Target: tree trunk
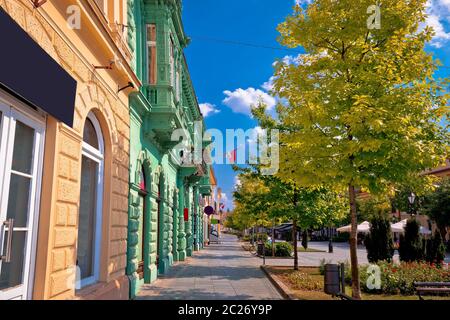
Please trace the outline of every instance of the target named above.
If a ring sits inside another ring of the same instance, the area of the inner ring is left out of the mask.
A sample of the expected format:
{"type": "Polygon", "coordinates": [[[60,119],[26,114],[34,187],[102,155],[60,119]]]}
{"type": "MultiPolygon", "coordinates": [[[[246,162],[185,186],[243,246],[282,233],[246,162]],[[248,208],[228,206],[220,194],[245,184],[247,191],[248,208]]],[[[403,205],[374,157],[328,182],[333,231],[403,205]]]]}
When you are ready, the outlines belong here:
{"type": "Polygon", "coordinates": [[[360,279],[359,274],[357,252],[357,219],[356,196],[355,188],[351,183],[349,186],[350,207],[351,215],[351,222],[350,245],[351,268],[352,276],[352,296],[354,299],[361,300],[360,279]]]}
{"type": "Polygon", "coordinates": [[[298,263],[298,252],[297,247],[298,249],[297,240],[297,221],[295,218],[293,221],[293,232],[294,256],[294,270],[299,270],[298,263]]]}
{"type": "Polygon", "coordinates": [[[308,231],[309,230],[305,229],[302,234],[302,245],[306,251],[308,248],[308,231]]]}
{"type": "Polygon", "coordinates": [[[275,257],[275,231],[274,229],[275,225],[275,221],[273,218],[272,229],[272,257],[275,257]]]}

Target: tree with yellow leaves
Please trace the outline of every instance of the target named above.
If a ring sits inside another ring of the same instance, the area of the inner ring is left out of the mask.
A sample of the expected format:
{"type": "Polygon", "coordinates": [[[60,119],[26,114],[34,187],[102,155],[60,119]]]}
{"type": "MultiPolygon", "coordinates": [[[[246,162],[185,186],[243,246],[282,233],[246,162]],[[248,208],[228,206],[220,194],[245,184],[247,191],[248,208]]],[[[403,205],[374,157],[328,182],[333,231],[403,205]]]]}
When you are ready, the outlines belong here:
{"type": "MultiPolygon", "coordinates": [[[[348,192],[352,226],[350,245],[352,276],[352,293],[354,298],[361,299],[357,255],[357,227],[356,194],[360,188],[376,194],[394,186],[420,180],[426,184],[428,177],[418,175],[425,170],[442,164],[449,150],[450,137],[447,128],[443,127],[442,120],[449,112],[444,84],[432,77],[439,64],[425,50],[426,43],[432,39],[433,31],[429,26],[420,31],[419,27],[426,19],[425,8],[426,0],[376,1],[380,15],[380,25],[371,26],[367,8],[374,6],[374,0],[315,0],[304,9],[297,5],[294,12],[279,26],[280,42],[290,48],[302,47],[307,53],[299,55],[292,63],[277,62],[273,93],[280,97],[276,126],[281,129],[280,176],[287,181],[292,181],[301,186],[331,185],[337,188],[345,188],[348,192]]],[[[270,123],[259,108],[254,111],[263,123],[270,123]]]]}
{"type": "Polygon", "coordinates": [[[282,181],[279,177],[265,175],[261,174],[260,166],[253,165],[242,168],[236,166],[234,169],[241,172],[239,176],[241,183],[233,194],[238,212],[245,213],[241,216],[244,220],[250,217],[258,222],[258,225],[266,226],[270,225],[270,221],[288,221],[292,222],[292,230],[294,253],[294,270],[299,270],[297,241],[298,237],[298,226],[304,230],[328,226],[332,226],[343,219],[345,212],[348,212],[345,200],[340,194],[322,187],[299,188],[295,183],[282,181]]]}

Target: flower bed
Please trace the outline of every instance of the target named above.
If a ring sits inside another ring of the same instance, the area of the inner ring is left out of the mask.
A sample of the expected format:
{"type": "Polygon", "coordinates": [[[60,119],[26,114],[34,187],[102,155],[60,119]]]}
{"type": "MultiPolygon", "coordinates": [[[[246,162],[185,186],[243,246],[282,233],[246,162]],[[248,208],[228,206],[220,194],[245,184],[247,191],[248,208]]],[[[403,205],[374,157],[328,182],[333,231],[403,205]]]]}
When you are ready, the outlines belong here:
{"type": "MultiPolygon", "coordinates": [[[[381,284],[381,289],[369,289],[367,285],[370,274],[367,273],[369,265],[360,267],[360,278],[362,290],[369,293],[380,293],[394,295],[394,294],[411,295],[415,294],[413,283],[416,282],[450,282],[450,271],[427,263],[417,262],[396,264],[385,262],[380,262],[377,264],[380,268],[381,284]]],[[[348,278],[350,274],[348,269],[347,278],[348,278]]]]}
{"type": "Polygon", "coordinates": [[[287,280],[294,290],[320,291],[319,292],[323,291],[324,285],[323,277],[317,277],[317,275],[312,275],[309,273],[305,272],[301,271],[291,273],[286,276],[287,280]]]}

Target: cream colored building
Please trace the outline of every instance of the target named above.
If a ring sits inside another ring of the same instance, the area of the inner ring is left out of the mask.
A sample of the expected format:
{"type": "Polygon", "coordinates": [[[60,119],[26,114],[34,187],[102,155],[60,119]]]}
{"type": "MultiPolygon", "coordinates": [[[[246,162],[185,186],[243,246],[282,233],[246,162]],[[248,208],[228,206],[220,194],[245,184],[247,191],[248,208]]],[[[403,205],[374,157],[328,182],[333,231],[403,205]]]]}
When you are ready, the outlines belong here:
{"type": "MultiPolygon", "coordinates": [[[[0,162],[5,163],[0,170],[0,214],[2,250],[0,264],[0,299],[127,299],[129,295],[129,283],[125,273],[126,266],[129,172],[129,122],[128,95],[141,85],[130,67],[131,55],[126,44],[127,26],[127,0],[50,0],[35,8],[31,0],[0,0],[1,22],[16,30],[10,19],[17,23],[17,34],[24,30],[22,38],[25,46],[38,46],[38,56],[55,69],[61,68],[61,77],[69,87],[74,83],[73,102],[56,106],[49,112],[52,99],[46,99],[50,94],[61,95],[63,81],[49,80],[54,74],[43,71],[34,85],[38,90],[33,91],[33,83],[26,83],[27,76],[37,77],[34,73],[42,63],[35,55],[24,53],[3,64],[14,67],[20,83],[25,83],[24,94],[12,84],[12,91],[6,74],[0,69],[0,83],[0,162]],[[30,59],[32,68],[24,69],[26,58],[30,59]]],[[[2,51],[12,48],[18,43],[2,30],[0,37],[2,51]]]]}

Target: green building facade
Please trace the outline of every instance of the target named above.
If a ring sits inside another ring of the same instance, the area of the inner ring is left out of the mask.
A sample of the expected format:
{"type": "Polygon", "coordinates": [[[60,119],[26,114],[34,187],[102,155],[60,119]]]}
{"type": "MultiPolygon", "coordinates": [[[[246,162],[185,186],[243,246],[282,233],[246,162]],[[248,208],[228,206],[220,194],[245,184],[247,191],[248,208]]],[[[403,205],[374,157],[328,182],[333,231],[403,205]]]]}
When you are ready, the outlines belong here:
{"type": "Polygon", "coordinates": [[[196,164],[185,163],[196,141],[200,141],[200,149],[206,147],[202,140],[204,125],[183,52],[189,41],[184,31],[181,19],[181,0],[128,0],[128,42],[133,55],[133,65],[137,75],[143,84],[139,92],[130,96],[130,176],[127,265],[127,274],[130,280],[131,299],[138,293],[142,284],[154,281],[160,274],[164,274],[175,261],[181,261],[203,247],[203,210],[199,203],[200,197],[208,195],[211,189],[209,185],[209,167],[202,161],[196,164]],[[172,141],[172,135],[178,129],[184,129],[188,141],[184,149],[175,148],[180,141],[172,141]],[[196,126],[202,129],[196,131],[196,126]]]}

